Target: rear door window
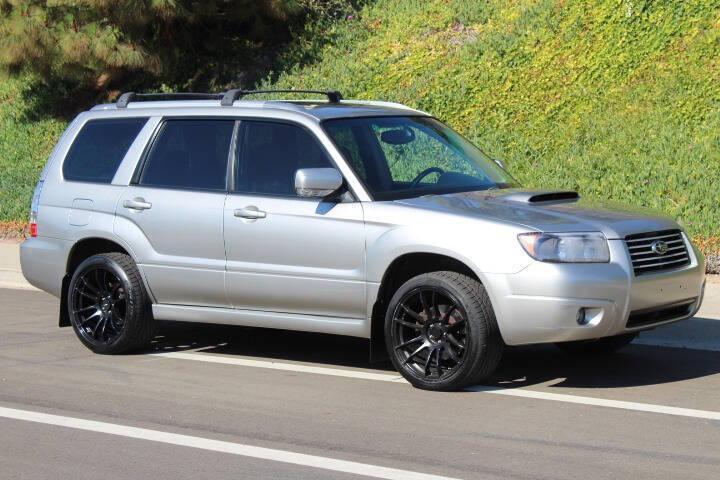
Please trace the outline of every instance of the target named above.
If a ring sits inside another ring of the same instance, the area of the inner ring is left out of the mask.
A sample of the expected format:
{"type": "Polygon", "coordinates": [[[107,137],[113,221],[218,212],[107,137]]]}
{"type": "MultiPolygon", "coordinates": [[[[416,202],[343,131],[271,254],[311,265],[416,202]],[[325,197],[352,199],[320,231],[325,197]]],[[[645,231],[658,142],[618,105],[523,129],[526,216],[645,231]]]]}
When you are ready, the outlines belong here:
{"type": "Polygon", "coordinates": [[[149,153],[139,180],[139,185],[198,190],[226,190],[226,183],[229,155],[235,120],[202,119],[173,119],[165,121],[149,153]]]}
{"type": "Polygon", "coordinates": [[[125,155],[140,131],[147,122],[147,118],[124,118],[122,119],[107,119],[91,120],[86,123],[78,134],[68,152],[63,165],[63,175],[66,180],[99,183],[110,183],[125,155]]]}

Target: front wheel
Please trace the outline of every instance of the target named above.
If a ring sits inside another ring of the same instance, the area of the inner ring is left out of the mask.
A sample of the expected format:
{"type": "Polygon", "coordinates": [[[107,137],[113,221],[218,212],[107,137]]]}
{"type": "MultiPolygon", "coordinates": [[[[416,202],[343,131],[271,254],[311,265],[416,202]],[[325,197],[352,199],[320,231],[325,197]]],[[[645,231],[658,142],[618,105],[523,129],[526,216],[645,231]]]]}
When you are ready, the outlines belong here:
{"type": "Polygon", "coordinates": [[[504,345],[500,336],[494,313],[485,289],[477,280],[455,272],[441,271],[416,276],[400,287],[391,299],[385,321],[385,337],[389,355],[396,369],[415,387],[430,390],[457,390],[484,380],[493,373],[501,358],[504,345]]]}
{"type": "Polygon", "coordinates": [[[101,354],[117,354],[143,347],[153,338],[156,324],[153,320],[150,303],[135,262],[127,255],[119,253],[107,253],[90,256],[77,267],[72,277],[68,291],[68,306],[71,323],[76,334],[82,343],[93,352],[101,354]]]}
{"type": "Polygon", "coordinates": [[[556,346],[567,353],[573,355],[585,356],[604,355],[611,354],[625,347],[629,344],[637,337],[637,333],[631,333],[591,340],[574,341],[557,343],[556,346]]]}

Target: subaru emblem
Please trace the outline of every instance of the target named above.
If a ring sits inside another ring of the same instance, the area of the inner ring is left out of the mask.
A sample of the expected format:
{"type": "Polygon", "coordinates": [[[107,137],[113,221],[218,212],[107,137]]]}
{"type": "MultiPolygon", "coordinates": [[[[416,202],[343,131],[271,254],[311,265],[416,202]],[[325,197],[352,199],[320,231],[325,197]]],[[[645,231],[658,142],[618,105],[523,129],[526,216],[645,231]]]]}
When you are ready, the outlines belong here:
{"type": "Polygon", "coordinates": [[[667,253],[668,249],[668,245],[665,241],[657,240],[651,244],[651,251],[658,255],[663,255],[667,253]]]}

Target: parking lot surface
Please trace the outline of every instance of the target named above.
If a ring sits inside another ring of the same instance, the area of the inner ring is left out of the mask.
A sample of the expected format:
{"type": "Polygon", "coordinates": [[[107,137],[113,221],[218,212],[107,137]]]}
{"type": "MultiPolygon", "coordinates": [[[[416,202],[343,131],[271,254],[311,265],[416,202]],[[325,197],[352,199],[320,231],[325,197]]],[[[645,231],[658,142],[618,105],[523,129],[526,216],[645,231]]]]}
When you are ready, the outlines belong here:
{"type": "Polygon", "coordinates": [[[146,352],[113,357],[94,355],[79,344],[70,328],[57,328],[58,300],[38,291],[2,289],[0,293],[0,466],[3,478],[41,479],[140,478],[169,479],[346,478],[615,479],[620,478],[715,479],[720,473],[720,351],[635,344],[613,357],[581,359],[568,356],[551,346],[509,348],[493,381],[465,392],[433,393],[413,389],[386,364],[368,364],[366,343],[351,338],[246,328],[172,323],[163,324],[161,334],[146,352]]]}

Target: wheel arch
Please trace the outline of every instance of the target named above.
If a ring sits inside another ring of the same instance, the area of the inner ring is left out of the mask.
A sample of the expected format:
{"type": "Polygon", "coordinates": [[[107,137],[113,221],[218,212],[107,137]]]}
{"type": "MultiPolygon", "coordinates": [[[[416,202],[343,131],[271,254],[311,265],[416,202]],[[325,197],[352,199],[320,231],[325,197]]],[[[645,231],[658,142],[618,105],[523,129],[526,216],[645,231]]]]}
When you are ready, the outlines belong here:
{"type": "Polygon", "coordinates": [[[381,361],[387,359],[387,354],[384,336],[384,327],[385,317],[389,301],[400,286],[410,279],[418,275],[435,271],[452,271],[466,275],[476,280],[482,284],[482,279],[472,267],[466,262],[443,253],[427,251],[417,251],[404,253],[394,258],[384,270],[376,295],[372,302],[370,321],[371,361],[381,361]]]}
{"type": "MultiPolygon", "coordinates": [[[[59,327],[66,327],[71,325],[67,305],[67,298],[70,281],[75,270],[83,261],[91,256],[103,253],[117,252],[129,255],[135,262],[135,258],[130,249],[120,239],[94,235],[92,236],[84,237],[77,240],[68,251],[64,276],[62,281],[60,301],[59,327]]],[[[150,292],[145,279],[141,271],[141,276],[149,295],[150,292]]]]}

